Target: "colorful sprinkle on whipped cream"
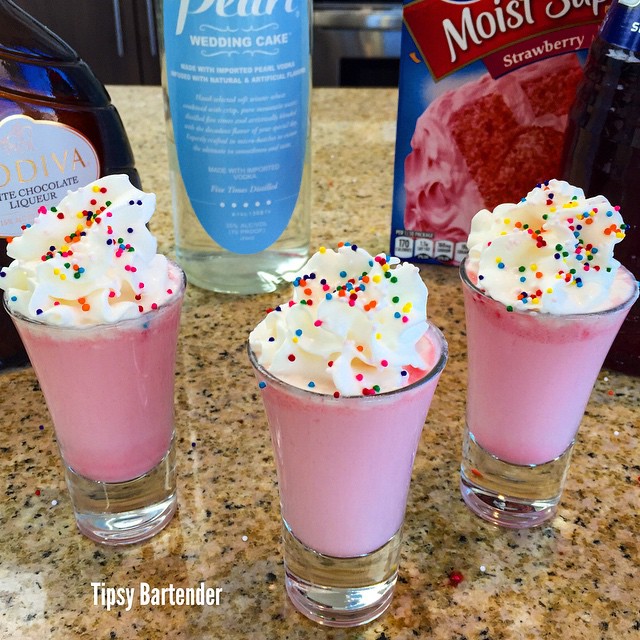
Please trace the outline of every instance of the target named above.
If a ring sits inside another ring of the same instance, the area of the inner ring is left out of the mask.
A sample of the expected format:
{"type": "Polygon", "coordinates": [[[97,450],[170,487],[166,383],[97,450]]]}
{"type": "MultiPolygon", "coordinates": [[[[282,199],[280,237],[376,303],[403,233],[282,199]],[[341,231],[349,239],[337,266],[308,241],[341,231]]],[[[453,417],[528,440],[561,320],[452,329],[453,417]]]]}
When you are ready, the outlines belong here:
{"type": "Polygon", "coordinates": [[[374,395],[404,387],[409,383],[411,369],[426,369],[427,365],[417,346],[427,329],[426,310],[428,292],[417,267],[382,254],[374,257],[356,245],[347,242],[340,243],[336,251],[321,247],[295,279],[292,300],[268,311],[267,315],[250,334],[250,346],[260,364],[274,376],[292,385],[319,393],[340,396],[374,395]]]}
{"type": "Polygon", "coordinates": [[[583,190],[564,181],[551,180],[537,186],[517,204],[500,204],[493,211],[481,210],[473,217],[468,243],[467,271],[477,276],[476,285],[493,298],[505,304],[509,310],[524,310],[546,312],[560,315],[591,312],[611,308],[620,296],[611,296],[620,264],[613,256],[614,245],[624,239],[626,228],[618,207],[612,206],[604,196],[585,198],[583,190]]]}
{"type": "Polygon", "coordinates": [[[155,209],[155,195],[143,192],[131,185],[126,175],[109,175],[68,194],[57,206],[49,208],[40,206],[33,224],[24,226],[22,235],[14,238],[8,246],[7,254],[15,260],[0,272],[0,287],[6,291],[5,300],[10,309],[26,317],[61,326],[95,325],[135,317],[162,304],[180,287],[180,278],[164,256],[156,253],[157,242],[146,226],[155,209]]]}

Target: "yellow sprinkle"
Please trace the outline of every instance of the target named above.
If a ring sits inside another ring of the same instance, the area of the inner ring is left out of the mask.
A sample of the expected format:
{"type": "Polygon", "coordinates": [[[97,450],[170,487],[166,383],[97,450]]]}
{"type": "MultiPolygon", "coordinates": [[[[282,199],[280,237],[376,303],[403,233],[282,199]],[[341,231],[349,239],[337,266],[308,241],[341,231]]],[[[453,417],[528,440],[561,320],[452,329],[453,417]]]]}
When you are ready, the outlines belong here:
{"type": "Polygon", "coordinates": [[[499,234],[502,235],[507,235],[507,232],[505,231],[503,231],[499,234]]]}
{"type": "Polygon", "coordinates": [[[501,257],[497,257],[495,260],[496,264],[500,263],[502,262],[502,258],[501,257]]]}
{"type": "Polygon", "coordinates": [[[552,206],[551,206],[549,210],[552,213],[556,212],[557,208],[558,207],[552,206]]]}
{"type": "Polygon", "coordinates": [[[64,281],[65,279],[66,281],[66,274],[63,273],[59,275],[60,279],[64,281]]]}
{"type": "Polygon", "coordinates": [[[504,224],[508,225],[508,224],[512,223],[511,222],[510,218],[505,218],[504,220],[504,224]]]}
{"type": "Polygon", "coordinates": [[[382,265],[382,270],[386,272],[386,270],[387,272],[390,268],[389,264],[386,264],[382,265]]]}
{"type": "Polygon", "coordinates": [[[65,252],[67,252],[69,250],[68,246],[65,245],[60,248],[60,251],[65,252]]]}
{"type": "Polygon", "coordinates": [[[530,269],[533,271],[537,271],[538,269],[538,268],[536,264],[532,264],[531,266],[530,264],[530,269]]]}
{"type": "Polygon", "coordinates": [[[83,218],[84,216],[82,212],[78,212],[76,215],[77,218],[83,218]]]}
{"type": "Polygon", "coordinates": [[[56,276],[60,274],[60,272],[59,268],[54,268],[53,272],[56,276]]]}
{"type": "Polygon", "coordinates": [[[623,232],[617,232],[616,235],[617,238],[622,239],[625,237],[625,233],[623,232]]]}
{"type": "Polygon", "coordinates": [[[382,336],[381,335],[380,333],[376,333],[375,336],[376,339],[379,340],[380,340],[382,336]]]}
{"type": "Polygon", "coordinates": [[[292,342],[296,343],[298,342],[298,338],[297,337],[293,337],[292,340],[292,342]]]}
{"type": "Polygon", "coordinates": [[[532,303],[535,304],[539,304],[539,299],[538,297],[535,297],[532,299],[532,303]]]}
{"type": "Polygon", "coordinates": [[[412,303],[411,302],[407,302],[403,307],[402,310],[405,314],[406,313],[410,312],[412,307],[412,303]]]}
{"type": "Polygon", "coordinates": [[[375,283],[379,283],[381,280],[381,276],[379,275],[374,275],[372,278],[372,279],[375,283]]]}
{"type": "Polygon", "coordinates": [[[553,289],[550,287],[548,288],[547,288],[546,292],[549,294],[553,293],[553,289]]]}
{"type": "Polygon", "coordinates": [[[326,247],[322,246],[319,249],[319,253],[323,254],[326,253],[326,247]]]}
{"type": "Polygon", "coordinates": [[[96,185],[95,184],[92,188],[92,191],[97,193],[98,192],[100,191],[100,187],[99,187],[96,185]]]}
{"type": "Polygon", "coordinates": [[[84,230],[84,226],[80,224],[78,224],[76,228],[76,230],[80,232],[84,230]]]}

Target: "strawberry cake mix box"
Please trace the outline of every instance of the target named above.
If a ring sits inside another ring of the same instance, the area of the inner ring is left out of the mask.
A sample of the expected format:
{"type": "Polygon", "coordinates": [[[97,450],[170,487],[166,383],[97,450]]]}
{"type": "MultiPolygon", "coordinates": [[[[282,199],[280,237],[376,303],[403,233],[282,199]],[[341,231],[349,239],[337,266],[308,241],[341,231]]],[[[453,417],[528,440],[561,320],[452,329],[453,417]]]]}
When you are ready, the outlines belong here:
{"type": "Polygon", "coordinates": [[[401,259],[457,265],[467,253],[466,241],[472,216],[482,208],[492,209],[501,202],[516,202],[539,182],[560,176],[560,163],[568,111],[574,99],[586,52],[610,3],[606,0],[413,0],[404,3],[391,238],[391,253],[401,259]]]}

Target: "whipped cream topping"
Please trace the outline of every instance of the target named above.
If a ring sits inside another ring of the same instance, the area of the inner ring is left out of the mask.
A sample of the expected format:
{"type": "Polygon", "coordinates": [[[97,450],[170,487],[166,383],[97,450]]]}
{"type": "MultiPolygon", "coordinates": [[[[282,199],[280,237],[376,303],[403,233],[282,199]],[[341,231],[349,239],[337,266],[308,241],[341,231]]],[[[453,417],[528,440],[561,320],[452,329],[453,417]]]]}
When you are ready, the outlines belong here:
{"type": "Polygon", "coordinates": [[[159,306],[170,297],[179,285],[167,259],[156,253],[157,242],[146,226],[155,208],[155,195],[143,192],[131,185],[127,175],[109,175],[68,194],[55,208],[40,207],[33,224],[25,226],[22,235],[14,238],[7,247],[7,254],[15,260],[0,272],[0,287],[6,290],[5,299],[10,310],[45,323],[63,326],[80,326],[114,322],[133,317],[159,306]]]}
{"type": "Polygon", "coordinates": [[[602,196],[586,198],[582,190],[564,181],[551,180],[537,186],[517,204],[500,204],[493,211],[481,210],[473,217],[468,243],[467,271],[477,276],[476,285],[490,296],[506,305],[508,309],[546,312],[559,315],[592,312],[607,309],[625,300],[624,294],[616,291],[617,281],[625,287],[626,279],[615,279],[620,264],[613,256],[614,245],[624,239],[626,228],[618,208],[602,196]]]}
{"type": "Polygon", "coordinates": [[[428,292],[417,267],[382,254],[374,257],[354,244],[341,243],[336,251],[322,248],[310,258],[302,273],[294,279],[293,299],[271,310],[251,333],[249,338],[250,346],[260,364],[274,376],[294,386],[319,393],[346,396],[372,395],[400,388],[409,384],[409,370],[428,367],[416,345],[427,330],[426,307],[428,292]]]}

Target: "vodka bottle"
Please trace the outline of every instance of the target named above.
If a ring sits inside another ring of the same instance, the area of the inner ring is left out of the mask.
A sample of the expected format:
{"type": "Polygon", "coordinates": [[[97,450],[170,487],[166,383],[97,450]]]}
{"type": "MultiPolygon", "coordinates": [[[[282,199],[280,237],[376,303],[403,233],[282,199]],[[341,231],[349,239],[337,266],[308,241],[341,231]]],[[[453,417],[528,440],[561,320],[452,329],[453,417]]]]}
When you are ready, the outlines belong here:
{"type": "Polygon", "coordinates": [[[310,172],[310,0],[164,0],[159,15],[159,30],[162,35],[163,79],[177,259],[194,285],[220,292],[247,294],[274,290],[303,266],[309,254],[310,172]]]}
{"type": "MultiPolygon", "coordinates": [[[[134,184],[139,185],[139,177],[134,165],[134,158],[121,120],[104,87],[89,68],[67,44],[11,1],[0,0],[0,268],[12,262],[7,255],[7,238],[22,234],[22,226],[32,222],[40,206],[53,206],[66,195],[68,190],[76,189],[108,173],[127,173],[134,184]]],[[[0,370],[26,363],[26,353],[11,320],[0,303],[0,370]]]]}
{"type": "MultiPolygon", "coordinates": [[[[612,203],[620,205],[622,214],[629,227],[627,239],[615,247],[615,257],[638,278],[640,274],[640,134],[640,0],[614,0],[590,49],[582,81],[578,87],[575,101],[569,115],[564,148],[564,179],[583,188],[587,195],[604,194],[612,203]]],[[[627,316],[605,361],[605,366],[634,375],[640,375],[640,305],[636,304],[627,316]]]]}

